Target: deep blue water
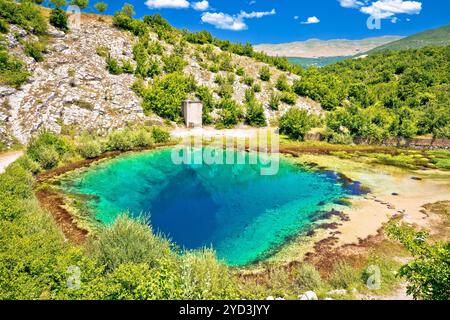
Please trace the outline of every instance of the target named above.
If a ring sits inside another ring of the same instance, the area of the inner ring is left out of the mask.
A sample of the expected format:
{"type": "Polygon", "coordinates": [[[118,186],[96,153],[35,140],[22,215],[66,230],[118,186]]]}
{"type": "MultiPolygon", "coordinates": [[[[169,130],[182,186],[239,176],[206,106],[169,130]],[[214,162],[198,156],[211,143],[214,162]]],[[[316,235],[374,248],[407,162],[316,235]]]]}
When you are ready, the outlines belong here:
{"type": "Polygon", "coordinates": [[[203,247],[213,247],[219,257],[231,265],[242,266],[263,258],[275,249],[284,244],[287,239],[310,227],[318,212],[328,205],[349,194],[353,194],[354,184],[345,185],[336,174],[328,172],[312,171],[294,164],[287,160],[281,160],[279,172],[272,176],[261,176],[262,164],[252,165],[176,165],[170,160],[171,149],[162,149],[154,151],[125,156],[94,165],[82,173],[73,174],[64,184],[65,188],[72,192],[96,196],[89,203],[96,218],[104,224],[111,224],[120,213],[127,211],[136,217],[142,214],[148,216],[154,229],[163,233],[180,246],[189,249],[197,249],[203,247]]]}

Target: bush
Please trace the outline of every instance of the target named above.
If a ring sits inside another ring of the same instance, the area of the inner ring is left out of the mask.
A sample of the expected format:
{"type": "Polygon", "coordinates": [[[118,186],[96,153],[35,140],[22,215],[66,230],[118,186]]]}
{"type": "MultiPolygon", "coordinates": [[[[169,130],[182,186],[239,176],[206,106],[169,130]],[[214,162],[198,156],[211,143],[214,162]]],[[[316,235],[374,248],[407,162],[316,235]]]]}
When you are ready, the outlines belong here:
{"type": "Polygon", "coordinates": [[[57,8],[52,9],[49,20],[50,24],[54,26],[56,28],[65,32],[69,31],[68,23],[68,19],[67,15],[64,10],[60,9],[62,8],[57,7],[57,8]]]}
{"type": "Polygon", "coordinates": [[[276,110],[275,111],[279,109],[280,102],[281,100],[280,96],[276,93],[272,92],[269,101],[269,106],[272,110],[276,110]]]}
{"type": "Polygon", "coordinates": [[[151,228],[142,220],[134,220],[126,215],[120,215],[112,226],[101,229],[98,233],[95,239],[91,239],[88,248],[90,255],[96,259],[100,264],[105,265],[107,270],[112,270],[124,263],[146,263],[152,268],[156,268],[160,266],[162,259],[171,256],[171,250],[170,243],[166,240],[158,236],[153,235],[151,228]]]}
{"type": "Polygon", "coordinates": [[[260,73],[260,79],[263,81],[270,81],[271,75],[270,68],[266,66],[265,66],[261,68],[260,73]]]}
{"type": "Polygon", "coordinates": [[[243,77],[245,75],[245,71],[243,67],[238,67],[236,70],[236,75],[239,75],[237,76],[243,77]]]}
{"type": "Polygon", "coordinates": [[[347,133],[337,133],[333,132],[330,136],[328,140],[330,143],[335,144],[344,145],[348,145],[353,144],[353,139],[351,135],[347,133]]]}
{"type": "Polygon", "coordinates": [[[4,33],[5,34],[9,32],[9,26],[7,22],[5,20],[1,19],[0,20],[0,33],[4,33]]]}
{"type": "Polygon", "coordinates": [[[232,98],[234,93],[234,89],[233,86],[227,83],[226,83],[222,85],[217,89],[217,95],[218,93],[219,97],[226,99],[230,99],[232,98]]]}
{"type": "Polygon", "coordinates": [[[252,88],[255,93],[260,93],[262,90],[261,84],[259,83],[255,83],[252,88]]]}
{"type": "Polygon", "coordinates": [[[166,55],[162,56],[162,61],[164,65],[163,70],[167,73],[183,72],[184,67],[188,64],[187,63],[181,56],[174,54],[170,54],[172,55],[166,55]]]}
{"type": "Polygon", "coordinates": [[[43,54],[42,54],[45,50],[45,45],[38,41],[34,41],[34,42],[29,41],[25,43],[25,45],[24,50],[25,54],[31,57],[37,62],[42,62],[44,59],[43,54]]]}
{"type": "Polygon", "coordinates": [[[25,70],[24,63],[20,60],[8,54],[7,50],[0,45],[0,84],[3,84],[15,87],[16,88],[20,88],[20,86],[26,82],[30,74],[25,70]]]}
{"type": "Polygon", "coordinates": [[[181,107],[182,103],[187,97],[188,93],[194,92],[196,84],[194,79],[178,73],[173,73],[159,78],[155,79],[153,85],[149,85],[144,91],[144,100],[143,104],[144,110],[147,113],[151,111],[155,112],[159,116],[174,121],[179,121],[181,114],[181,107]]]}
{"type": "Polygon", "coordinates": [[[405,224],[389,224],[386,231],[390,238],[400,242],[414,258],[414,259],[400,268],[399,274],[408,280],[408,286],[407,290],[408,294],[412,294],[415,299],[436,300],[449,300],[450,298],[450,267],[448,262],[450,258],[450,242],[443,242],[431,243],[427,241],[428,233],[423,231],[417,232],[411,227],[405,224]]]}
{"type": "Polygon", "coordinates": [[[289,105],[295,105],[298,97],[297,96],[295,93],[291,92],[282,92],[280,100],[285,103],[289,105]]]}
{"type": "Polygon", "coordinates": [[[55,134],[49,131],[42,131],[38,136],[33,138],[30,142],[27,151],[28,156],[33,160],[40,164],[44,169],[50,169],[56,166],[63,155],[70,151],[70,148],[66,141],[55,134]]]}
{"type": "Polygon", "coordinates": [[[197,88],[196,97],[200,99],[202,101],[203,105],[203,123],[206,124],[210,124],[212,123],[212,119],[210,113],[215,107],[215,103],[212,92],[210,90],[207,86],[201,86],[197,88]]]}
{"type": "Polygon", "coordinates": [[[106,71],[107,69],[109,73],[113,75],[118,75],[122,73],[122,69],[117,60],[113,58],[109,55],[106,60],[106,71]]]}
{"type": "Polygon", "coordinates": [[[121,130],[115,131],[108,136],[108,139],[106,145],[107,150],[112,151],[128,151],[133,149],[133,143],[132,136],[131,132],[127,129],[123,130],[121,130]]]}
{"type": "Polygon", "coordinates": [[[305,135],[315,124],[315,120],[313,116],[309,114],[307,110],[295,108],[292,108],[281,117],[279,123],[280,129],[280,133],[287,135],[292,139],[299,140],[303,140],[305,135]]]}
{"type": "Polygon", "coordinates": [[[7,23],[17,25],[28,31],[33,33],[37,35],[44,35],[47,31],[47,23],[38,6],[37,6],[31,1],[18,1],[2,0],[0,3],[0,18],[3,18],[7,23]]]}
{"type": "Polygon", "coordinates": [[[246,111],[246,121],[250,126],[257,127],[263,127],[267,125],[264,109],[261,103],[259,103],[254,99],[249,101],[245,103],[246,111]]]}
{"type": "Polygon", "coordinates": [[[152,132],[152,137],[156,144],[157,143],[166,143],[170,141],[170,133],[166,130],[160,127],[153,127],[152,132]]]}
{"type": "Polygon", "coordinates": [[[77,150],[78,152],[83,158],[88,159],[92,159],[97,157],[101,155],[103,151],[103,147],[101,143],[89,137],[90,138],[83,138],[79,144],[78,143],[77,150]]]}
{"type": "Polygon", "coordinates": [[[236,299],[240,298],[239,290],[236,279],[232,275],[227,267],[216,259],[215,253],[211,250],[204,249],[204,250],[193,252],[188,252],[182,257],[181,270],[182,281],[183,299],[201,300],[222,299],[236,299]]]}
{"type": "Polygon", "coordinates": [[[322,279],[319,273],[314,266],[309,264],[302,263],[299,268],[294,271],[295,280],[295,287],[302,291],[309,290],[315,290],[321,287],[323,283],[322,279]]]}
{"type": "Polygon", "coordinates": [[[123,73],[129,74],[133,74],[134,72],[134,68],[130,60],[124,60],[123,59],[121,68],[120,68],[123,73]]]}
{"type": "Polygon", "coordinates": [[[220,127],[231,128],[238,124],[242,120],[243,116],[243,112],[241,107],[234,100],[228,99],[221,99],[218,104],[218,108],[220,108],[219,116],[220,118],[218,123],[220,127]]]}
{"type": "Polygon", "coordinates": [[[253,77],[247,76],[243,78],[242,81],[245,84],[250,87],[253,86],[253,85],[255,81],[253,77]]]}
{"type": "Polygon", "coordinates": [[[336,289],[346,289],[348,290],[356,287],[362,283],[362,274],[357,270],[351,266],[347,263],[343,262],[338,262],[335,266],[333,272],[328,280],[331,285],[336,289]]]}
{"type": "Polygon", "coordinates": [[[152,133],[144,129],[140,129],[133,133],[133,144],[135,148],[145,148],[149,147],[154,144],[153,143],[153,138],[152,133]]]}
{"type": "Polygon", "coordinates": [[[284,74],[282,74],[278,79],[276,84],[276,88],[280,91],[290,91],[291,89],[291,88],[288,82],[287,76],[284,74]]]}

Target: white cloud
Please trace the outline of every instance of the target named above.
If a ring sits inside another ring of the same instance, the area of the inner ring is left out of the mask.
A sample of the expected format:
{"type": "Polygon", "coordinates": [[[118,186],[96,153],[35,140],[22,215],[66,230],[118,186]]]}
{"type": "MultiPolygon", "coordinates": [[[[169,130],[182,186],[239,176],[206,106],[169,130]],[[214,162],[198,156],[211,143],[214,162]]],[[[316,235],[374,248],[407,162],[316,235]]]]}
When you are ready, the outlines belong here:
{"type": "Polygon", "coordinates": [[[345,8],[357,8],[363,5],[364,5],[364,3],[360,1],[356,0],[338,0],[341,6],[345,8]]]}
{"type": "Polygon", "coordinates": [[[270,11],[266,12],[252,12],[248,13],[243,11],[236,15],[231,15],[223,13],[215,13],[207,12],[203,13],[201,18],[202,22],[207,23],[213,25],[217,28],[227,30],[239,31],[244,30],[248,28],[244,20],[246,19],[261,18],[265,16],[272,15],[276,14],[275,8],[270,11]]]}
{"type": "Polygon", "coordinates": [[[299,18],[299,16],[294,16],[294,20],[298,20],[299,18]]]}
{"type": "Polygon", "coordinates": [[[192,3],[192,6],[194,10],[200,11],[204,11],[208,9],[209,9],[209,2],[205,0],[203,1],[201,1],[192,3]]]}
{"type": "Polygon", "coordinates": [[[364,0],[360,1],[356,0],[338,0],[342,7],[349,8],[354,8],[359,9],[359,11],[363,13],[371,16],[378,19],[385,19],[390,18],[392,21],[392,18],[399,14],[406,14],[411,15],[416,14],[420,14],[422,7],[422,3],[418,1],[390,0],[380,0],[374,1],[364,0]]]}
{"type": "Polygon", "coordinates": [[[309,17],[306,21],[300,22],[303,24],[316,24],[320,22],[320,20],[315,16],[311,16],[313,17],[309,17]]]}
{"type": "Polygon", "coordinates": [[[158,9],[167,8],[178,9],[189,8],[190,4],[187,0],[146,0],[145,5],[151,9],[158,9]]]}
{"type": "Polygon", "coordinates": [[[393,17],[391,20],[392,23],[395,24],[400,20],[396,17],[393,17]]]}

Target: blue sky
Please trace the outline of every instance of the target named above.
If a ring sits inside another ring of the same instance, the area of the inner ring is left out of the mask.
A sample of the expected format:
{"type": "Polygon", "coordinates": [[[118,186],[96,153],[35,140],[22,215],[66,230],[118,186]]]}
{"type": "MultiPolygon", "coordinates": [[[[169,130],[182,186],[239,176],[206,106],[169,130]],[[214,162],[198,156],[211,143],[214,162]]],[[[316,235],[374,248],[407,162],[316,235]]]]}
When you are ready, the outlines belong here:
{"type": "MultiPolygon", "coordinates": [[[[208,0],[113,0],[102,0],[109,4],[108,14],[112,14],[126,2],[133,4],[137,13],[137,18],[158,12],[176,27],[196,31],[206,29],[219,38],[242,42],[261,43],[278,43],[296,41],[301,41],[313,38],[326,39],[359,39],[369,37],[385,35],[409,35],[425,30],[445,25],[450,23],[450,0],[419,0],[415,1],[395,0],[208,0]],[[381,29],[368,29],[367,20],[371,17],[380,21],[381,29]]],[[[90,0],[93,5],[98,0],[90,0]]]]}

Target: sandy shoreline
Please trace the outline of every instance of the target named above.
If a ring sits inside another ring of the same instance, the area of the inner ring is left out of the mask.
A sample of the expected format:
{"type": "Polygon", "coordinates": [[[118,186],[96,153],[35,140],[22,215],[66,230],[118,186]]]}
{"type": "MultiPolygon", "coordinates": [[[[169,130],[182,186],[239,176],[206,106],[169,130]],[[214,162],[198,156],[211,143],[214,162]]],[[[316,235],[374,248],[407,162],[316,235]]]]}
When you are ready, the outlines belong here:
{"type": "Polygon", "coordinates": [[[337,238],[336,246],[340,246],[359,243],[360,241],[377,235],[380,228],[394,216],[402,216],[402,221],[424,228],[430,228],[434,218],[426,212],[423,206],[441,201],[450,201],[450,172],[444,172],[434,173],[434,177],[428,177],[426,172],[413,172],[395,167],[379,165],[370,165],[349,160],[344,160],[331,156],[302,155],[296,161],[316,162],[319,166],[339,172],[351,179],[360,182],[372,190],[367,196],[353,198],[351,207],[342,210],[349,217],[349,221],[344,221],[334,232],[338,231],[337,235],[333,235],[337,238]]]}

